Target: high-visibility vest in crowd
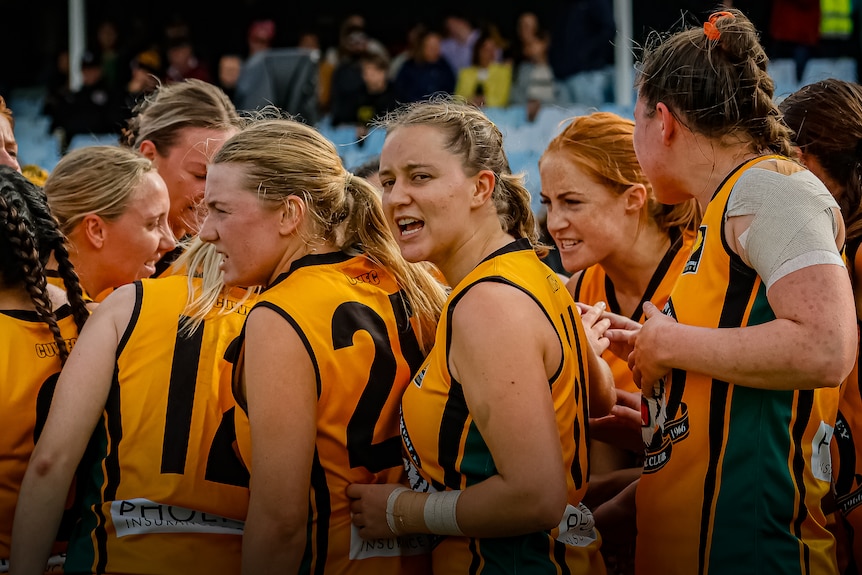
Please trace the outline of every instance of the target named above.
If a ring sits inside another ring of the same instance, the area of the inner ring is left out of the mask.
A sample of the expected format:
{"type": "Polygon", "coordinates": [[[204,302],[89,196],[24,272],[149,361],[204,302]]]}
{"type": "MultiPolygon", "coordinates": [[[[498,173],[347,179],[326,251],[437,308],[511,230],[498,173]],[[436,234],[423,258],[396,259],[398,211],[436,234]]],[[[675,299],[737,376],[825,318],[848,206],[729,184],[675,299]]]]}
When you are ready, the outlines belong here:
{"type": "Polygon", "coordinates": [[[839,39],[848,38],[853,30],[852,7],[852,0],[821,0],[821,26],[820,24],[821,37],[827,39],[839,39]]]}

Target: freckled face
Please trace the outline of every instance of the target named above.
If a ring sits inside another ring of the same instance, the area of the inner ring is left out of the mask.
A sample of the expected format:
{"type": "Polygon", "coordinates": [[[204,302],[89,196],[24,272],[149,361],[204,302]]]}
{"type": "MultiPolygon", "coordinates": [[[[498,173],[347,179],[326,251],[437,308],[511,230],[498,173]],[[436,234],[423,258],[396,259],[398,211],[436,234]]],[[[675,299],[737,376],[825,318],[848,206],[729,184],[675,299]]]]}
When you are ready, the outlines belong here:
{"type": "Polygon", "coordinates": [[[624,239],[631,236],[631,231],[626,228],[632,224],[632,218],[628,217],[625,210],[625,197],[597,182],[585,171],[561,152],[551,152],[543,157],[540,166],[542,201],[547,210],[547,227],[557,247],[563,265],[568,272],[574,273],[604,260],[623,247],[624,239]]]}

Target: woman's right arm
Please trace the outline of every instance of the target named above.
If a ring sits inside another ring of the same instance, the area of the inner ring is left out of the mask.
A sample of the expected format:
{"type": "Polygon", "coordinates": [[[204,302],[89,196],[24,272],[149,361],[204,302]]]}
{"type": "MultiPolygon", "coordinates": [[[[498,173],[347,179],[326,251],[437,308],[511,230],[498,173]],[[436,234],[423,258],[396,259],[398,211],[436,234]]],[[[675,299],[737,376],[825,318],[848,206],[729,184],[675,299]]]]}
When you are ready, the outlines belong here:
{"type": "Polygon", "coordinates": [[[117,290],[104,300],[88,320],[59,377],[46,423],[32,455],[22,483],[13,525],[10,565],[12,575],[39,575],[43,573],[56,534],[75,470],[104,409],[114,372],[117,346],[128,324],[135,303],[135,287],[130,285],[117,290]]]}

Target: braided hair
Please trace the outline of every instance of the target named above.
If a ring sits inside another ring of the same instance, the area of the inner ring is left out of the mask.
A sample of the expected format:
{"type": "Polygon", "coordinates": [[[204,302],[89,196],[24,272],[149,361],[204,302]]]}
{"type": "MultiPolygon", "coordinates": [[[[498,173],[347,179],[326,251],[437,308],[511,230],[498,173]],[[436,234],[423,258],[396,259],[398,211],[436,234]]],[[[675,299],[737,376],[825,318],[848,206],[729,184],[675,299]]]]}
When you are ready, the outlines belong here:
{"type": "Polygon", "coordinates": [[[48,292],[45,267],[52,254],[59,265],[58,271],[65,285],[74,320],[80,332],[89,314],[78,278],[70,261],[59,226],[49,210],[46,197],[41,189],[15,170],[7,166],[0,166],[0,255],[0,276],[5,286],[21,286],[26,290],[41,320],[45,322],[53,336],[63,363],[68,356],[69,350],[61,334],[48,292]]]}

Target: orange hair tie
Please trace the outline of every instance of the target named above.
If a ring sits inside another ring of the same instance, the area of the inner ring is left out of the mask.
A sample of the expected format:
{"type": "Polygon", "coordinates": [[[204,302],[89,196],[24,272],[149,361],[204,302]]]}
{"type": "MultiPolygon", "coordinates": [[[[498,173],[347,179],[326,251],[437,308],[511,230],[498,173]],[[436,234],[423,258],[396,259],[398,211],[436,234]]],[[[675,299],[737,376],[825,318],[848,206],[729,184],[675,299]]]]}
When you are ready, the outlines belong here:
{"type": "Polygon", "coordinates": [[[709,40],[718,40],[720,37],[720,32],[714,23],[720,18],[724,17],[735,18],[732,13],[725,11],[721,11],[712,14],[709,18],[707,22],[704,23],[704,33],[709,40]]]}

